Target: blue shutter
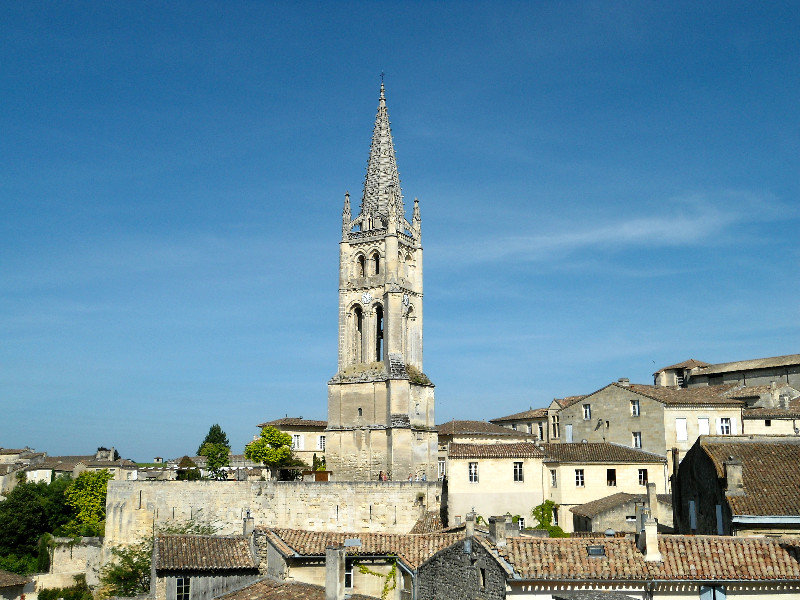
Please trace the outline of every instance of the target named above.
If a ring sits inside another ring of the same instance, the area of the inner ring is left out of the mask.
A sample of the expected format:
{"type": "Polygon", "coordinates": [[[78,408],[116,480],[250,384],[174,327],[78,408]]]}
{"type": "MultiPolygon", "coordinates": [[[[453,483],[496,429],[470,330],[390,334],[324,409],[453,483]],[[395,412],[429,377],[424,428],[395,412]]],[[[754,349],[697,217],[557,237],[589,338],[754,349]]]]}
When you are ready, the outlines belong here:
{"type": "Polygon", "coordinates": [[[708,586],[700,586],[700,600],[714,600],[714,591],[712,587],[708,586]]]}

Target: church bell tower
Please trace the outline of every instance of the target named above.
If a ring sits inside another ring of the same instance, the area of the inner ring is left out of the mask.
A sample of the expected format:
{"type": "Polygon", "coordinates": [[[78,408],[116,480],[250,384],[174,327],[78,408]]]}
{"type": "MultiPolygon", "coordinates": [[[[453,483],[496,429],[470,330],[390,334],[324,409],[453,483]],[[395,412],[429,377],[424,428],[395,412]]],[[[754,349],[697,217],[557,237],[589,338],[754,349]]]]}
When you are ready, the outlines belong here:
{"type": "Polygon", "coordinates": [[[335,480],[377,480],[382,472],[394,480],[406,480],[409,476],[436,480],[437,435],[434,425],[434,387],[423,371],[423,303],[421,225],[419,203],[415,198],[411,221],[407,221],[386,104],[384,86],[382,82],[359,214],[353,219],[349,193],[345,194],[340,247],[339,296],[338,373],[328,382],[328,424],[325,453],[327,466],[335,480]]]}

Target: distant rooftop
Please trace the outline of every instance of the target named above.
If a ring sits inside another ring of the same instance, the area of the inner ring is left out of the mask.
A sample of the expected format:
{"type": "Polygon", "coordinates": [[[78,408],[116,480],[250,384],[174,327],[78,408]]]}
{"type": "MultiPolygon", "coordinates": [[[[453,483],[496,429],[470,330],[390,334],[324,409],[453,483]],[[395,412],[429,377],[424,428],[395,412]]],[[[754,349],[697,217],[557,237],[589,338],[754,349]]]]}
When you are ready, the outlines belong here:
{"type": "Polygon", "coordinates": [[[277,428],[282,427],[302,427],[327,428],[327,421],[321,420],[304,419],[303,417],[285,417],[258,424],[258,428],[262,428],[268,426],[272,426],[277,428]]]}

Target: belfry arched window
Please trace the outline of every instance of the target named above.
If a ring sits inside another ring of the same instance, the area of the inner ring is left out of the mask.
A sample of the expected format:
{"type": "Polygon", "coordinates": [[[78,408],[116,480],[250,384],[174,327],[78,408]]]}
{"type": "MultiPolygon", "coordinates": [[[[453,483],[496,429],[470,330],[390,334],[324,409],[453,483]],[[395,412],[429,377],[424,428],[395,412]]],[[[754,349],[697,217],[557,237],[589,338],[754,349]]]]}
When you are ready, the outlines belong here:
{"type": "Polygon", "coordinates": [[[374,252],[371,257],[371,263],[372,273],[376,275],[380,274],[380,256],[378,252],[374,252]]]}
{"type": "Polygon", "coordinates": [[[359,254],[357,258],[356,271],[356,277],[364,277],[366,273],[365,255],[359,254]]]}
{"type": "Polygon", "coordinates": [[[363,312],[360,306],[356,306],[353,310],[353,326],[354,330],[353,341],[353,356],[355,364],[363,362],[362,350],[363,346],[363,327],[364,321],[363,316],[363,312]]]}
{"type": "Polygon", "coordinates": [[[375,308],[375,313],[376,317],[375,324],[376,329],[375,331],[376,335],[375,339],[376,343],[375,351],[376,361],[382,361],[384,357],[383,355],[384,351],[384,340],[383,336],[384,326],[383,322],[384,318],[383,309],[381,305],[377,305],[375,308]]]}

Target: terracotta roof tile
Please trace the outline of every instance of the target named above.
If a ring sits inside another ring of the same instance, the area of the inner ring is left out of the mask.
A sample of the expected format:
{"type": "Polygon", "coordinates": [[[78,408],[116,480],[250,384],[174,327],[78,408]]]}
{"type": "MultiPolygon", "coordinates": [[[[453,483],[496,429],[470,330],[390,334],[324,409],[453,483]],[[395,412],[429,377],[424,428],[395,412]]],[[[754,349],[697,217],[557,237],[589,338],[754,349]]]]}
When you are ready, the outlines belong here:
{"type": "MultiPolygon", "coordinates": [[[[631,502],[645,503],[646,499],[646,494],[633,494],[621,492],[615,494],[589,502],[571,507],[569,510],[575,514],[591,518],[631,502]]],[[[657,498],[659,502],[672,505],[672,494],[658,494],[657,498]]]]}
{"type": "Polygon", "coordinates": [[[30,581],[29,577],[26,577],[0,569],[0,588],[10,587],[15,586],[20,586],[24,585],[30,581]]]}
{"type": "Polygon", "coordinates": [[[705,367],[710,366],[708,363],[694,359],[689,359],[679,363],[664,367],[652,374],[655,375],[663,371],[675,369],[691,369],[697,367],[705,367]]]}
{"type": "Polygon", "coordinates": [[[258,566],[251,551],[249,540],[242,536],[186,535],[161,535],[156,537],[156,569],[163,570],[209,570],[254,569],[258,566]]]}
{"type": "Polygon", "coordinates": [[[409,533],[412,534],[424,534],[437,532],[441,532],[444,528],[438,511],[426,511],[417,521],[409,533]]]}
{"type": "Polygon", "coordinates": [[[629,389],[639,394],[669,405],[720,405],[743,406],[745,401],[729,397],[727,393],[739,386],[732,384],[713,386],[705,386],[686,388],[681,388],[633,384],[623,385],[615,381],[610,385],[615,385],[624,389],[629,389]]]}
{"type": "Polygon", "coordinates": [[[436,426],[439,435],[492,435],[512,437],[526,437],[532,435],[523,432],[517,431],[488,422],[484,421],[460,420],[454,420],[436,426]]]}
{"type": "Polygon", "coordinates": [[[273,528],[256,528],[280,549],[286,553],[310,556],[324,556],[326,547],[338,544],[343,544],[346,539],[357,538],[362,542],[360,547],[346,547],[348,555],[368,554],[373,555],[395,555],[411,568],[415,568],[434,554],[464,537],[458,533],[408,534],[396,534],[365,532],[356,533],[311,531],[273,528]]]}
{"type": "Polygon", "coordinates": [[[780,367],[800,364],[800,354],[779,356],[723,363],[719,363],[710,365],[699,372],[700,375],[725,373],[738,371],[780,367]]]}
{"type": "Polygon", "coordinates": [[[546,581],[593,580],[637,581],[652,580],[678,581],[683,580],[706,581],[762,581],[780,579],[800,581],[800,539],[749,538],[724,536],[693,536],[659,535],[659,549],[664,561],[647,563],[632,538],[533,538],[521,537],[507,539],[507,546],[496,549],[522,579],[546,581]],[[589,557],[587,548],[590,544],[604,547],[605,556],[589,557]]]}
{"type": "Polygon", "coordinates": [[[451,459],[457,459],[480,458],[486,459],[499,458],[545,458],[545,454],[539,446],[533,442],[514,442],[510,443],[478,444],[454,443],[449,444],[448,457],[451,459]]]}
{"type": "Polygon", "coordinates": [[[547,417],[548,412],[548,408],[539,408],[535,409],[532,409],[525,411],[502,417],[494,418],[489,421],[494,423],[499,422],[522,420],[529,419],[542,419],[547,417]]]}
{"type": "Polygon", "coordinates": [[[36,470],[72,471],[80,463],[87,464],[95,462],[95,455],[83,455],[79,456],[46,456],[43,461],[29,467],[25,469],[29,471],[36,470]]]}
{"type": "Polygon", "coordinates": [[[286,417],[258,424],[259,429],[266,426],[281,427],[281,426],[288,427],[304,427],[327,428],[327,421],[321,420],[317,420],[303,419],[302,417],[296,418],[286,417]]]}
{"type": "MultiPolygon", "coordinates": [[[[297,582],[281,582],[270,579],[262,579],[237,591],[232,592],[216,597],[220,600],[325,600],[325,590],[323,586],[297,582]]],[[[375,600],[371,597],[357,594],[347,596],[352,600],[375,600]]]]}
{"type": "Polygon", "coordinates": [[[570,396],[563,398],[555,398],[554,401],[559,404],[560,408],[565,408],[574,404],[578,402],[586,397],[586,395],[579,395],[575,396],[570,396]]]}
{"type": "Polygon", "coordinates": [[[744,495],[727,497],[734,515],[800,515],[800,438],[772,438],[761,436],[751,439],[742,436],[736,437],[709,436],[700,439],[700,445],[713,462],[719,477],[724,477],[724,462],[732,457],[741,461],[744,495]]]}
{"type": "Polygon", "coordinates": [[[555,461],[565,463],[589,463],[593,462],[606,463],[666,463],[665,457],[654,453],[617,444],[605,442],[597,442],[593,443],[555,443],[543,444],[539,446],[546,456],[545,462],[555,461]]]}

